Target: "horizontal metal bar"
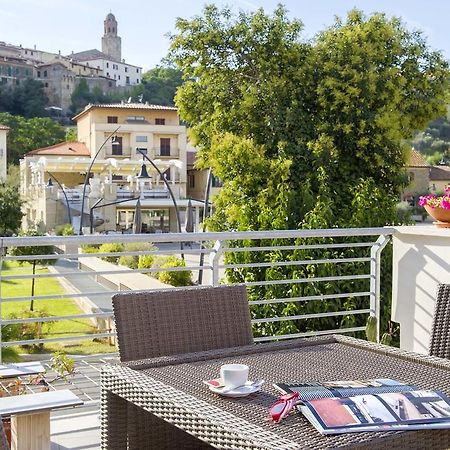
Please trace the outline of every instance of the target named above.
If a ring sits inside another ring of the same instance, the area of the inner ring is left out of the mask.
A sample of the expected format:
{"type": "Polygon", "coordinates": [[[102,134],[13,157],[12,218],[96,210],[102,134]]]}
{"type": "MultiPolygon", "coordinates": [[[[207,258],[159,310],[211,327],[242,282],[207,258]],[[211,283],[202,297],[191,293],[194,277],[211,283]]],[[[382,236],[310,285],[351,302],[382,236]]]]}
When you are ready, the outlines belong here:
{"type": "Polygon", "coordinates": [[[98,333],[96,334],[91,334],[75,336],[66,337],[48,338],[27,340],[17,341],[9,341],[1,343],[1,347],[7,347],[16,346],[29,345],[41,343],[58,342],[66,341],[83,340],[99,338],[106,338],[116,336],[116,333],[98,333]]]}
{"type": "Polygon", "coordinates": [[[269,336],[260,337],[254,338],[254,342],[261,342],[277,340],[291,339],[295,338],[317,336],[317,335],[340,334],[361,331],[365,330],[365,327],[351,327],[353,328],[336,329],[332,330],[316,331],[299,333],[283,335],[269,336]]]}
{"type": "Polygon", "coordinates": [[[222,248],[224,251],[237,252],[258,251],[289,250],[318,249],[341,248],[367,247],[371,247],[377,242],[370,242],[364,243],[341,243],[319,244],[310,244],[312,245],[305,244],[299,245],[277,246],[251,247],[235,247],[223,246],[222,248]]]}
{"type": "MultiPolygon", "coordinates": [[[[0,303],[16,302],[21,301],[28,301],[34,299],[35,301],[40,300],[53,300],[79,298],[87,297],[88,298],[98,296],[119,294],[120,293],[126,292],[126,290],[110,290],[106,291],[83,292],[81,293],[59,294],[42,295],[31,297],[33,296],[12,297],[0,298],[0,303]]],[[[197,286],[183,286],[181,287],[174,287],[170,289],[174,291],[178,290],[195,289],[197,286]]],[[[145,290],[132,290],[136,293],[141,292],[145,292],[145,290]]]]}
{"type": "Polygon", "coordinates": [[[244,283],[247,286],[255,286],[274,285],[293,284],[313,282],[336,281],[353,280],[364,279],[368,279],[372,276],[369,274],[365,275],[352,275],[332,277],[324,277],[304,278],[298,279],[276,280],[267,281],[249,282],[244,283]]]}
{"type": "Polygon", "coordinates": [[[300,302],[335,299],[341,298],[345,298],[360,297],[370,296],[371,292],[368,291],[364,292],[343,293],[335,294],[330,294],[300,297],[296,297],[280,298],[264,300],[249,301],[249,305],[255,305],[272,304],[281,303],[300,302]]]}
{"type": "Polygon", "coordinates": [[[45,245],[82,244],[111,243],[120,242],[151,242],[158,243],[165,242],[208,241],[214,241],[219,240],[224,241],[274,239],[316,238],[337,237],[392,235],[396,229],[389,227],[373,228],[342,228],[320,229],[251,231],[239,232],[223,232],[189,233],[189,237],[184,233],[174,233],[122,235],[96,235],[74,236],[48,236],[26,237],[2,237],[3,247],[32,245],[41,246],[45,245]]]}
{"type": "MultiPolygon", "coordinates": [[[[155,250],[148,250],[128,252],[128,251],[121,252],[101,253],[78,253],[74,254],[58,253],[53,254],[39,255],[39,259],[57,260],[60,259],[76,259],[93,257],[114,256],[126,256],[155,255],[170,255],[183,253],[184,255],[191,254],[191,255],[206,254],[214,252],[214,249],[190,249],[181,251],[180,249],[172,249],[170,250],[159,249],[155,250]]],[[[29,260],[35,259],[36,255],[21,255],[19,256],[5,255],[2,260],[12,261],[29,260]]]]}
{"type": "Polygon", "coordinates": [[[333,317],[338,316],[352,315],[367,314],[372,311],[369,309],[362,309],[360,310],[351,310],[331,312],[306,314],[291,316],[285,316],[255,319],[252,320],[252,323],[268,323],[285,321],[298,320],[317,318],[333,317]]]}
{"type": "Polygon", "coordinates": [[[372,258],[368,257],[356,257],[354,258],[341,258],[329,259],[309,260],[287,261],[279,261],[259,263],[257,262],[254,263],[236,264],[218,265],[219,269],[244,268],[275,267],[315,264],[328,264],[326,263],[335,264],[339,263],[360,262],[370,262],[372,258]]]}
{"type": "Polygon", "coordinates": [[[26,279],[59,278],[69,278],[90,276],[97,275],[107,275],[139,273],[143,274],[147,273],[168,272],[197,271],[201,269],[212,269],[212,266],[208,265],[202,266],[186,266],[162,268],[136,269],[130,269],[108,270],[104,271],[96,270],[90,270],[74,272],[54,272],[42,274],[7,275],[1,276],[2,280],[26,279]]]}
{"type": "Polygon", "coordinates": [[[90,313],[73,315],[61,316],[50,316],[34,318],[18,319],[0,320],[0,326],[15,324],[30,323],[51,322],[56,321],[69,320],[90,318],[94,317],[109,318],[113,317],[113,313],[103,312],[101,313],[90,313]]]}

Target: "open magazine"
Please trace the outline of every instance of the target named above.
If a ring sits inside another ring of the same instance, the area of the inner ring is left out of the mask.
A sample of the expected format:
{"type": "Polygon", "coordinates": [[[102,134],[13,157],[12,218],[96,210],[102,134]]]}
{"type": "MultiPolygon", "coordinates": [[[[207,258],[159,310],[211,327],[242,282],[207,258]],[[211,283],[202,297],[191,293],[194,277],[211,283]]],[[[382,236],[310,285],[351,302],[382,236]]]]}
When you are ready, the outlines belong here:
{"type": "Polygon", "coordinates": [[[284,393],[299,392],[299,402],[296,406],[321,434],[334,434],[352,432],[398,430],[410,430],[442,428],[450,428],[450,399],[440,391],[419,390],[415,386],[402,384],[394,380],[388,379],[377,379],[375,380],[337,381],[332,382],[299,384],[293,383],[278,383],[273,386],[284,393]]]}

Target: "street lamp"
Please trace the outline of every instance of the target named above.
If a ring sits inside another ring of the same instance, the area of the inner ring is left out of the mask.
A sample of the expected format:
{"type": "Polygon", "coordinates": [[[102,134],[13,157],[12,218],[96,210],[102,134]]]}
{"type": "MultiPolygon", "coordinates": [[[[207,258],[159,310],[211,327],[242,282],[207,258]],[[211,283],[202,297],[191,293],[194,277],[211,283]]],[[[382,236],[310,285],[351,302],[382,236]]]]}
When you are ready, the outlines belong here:
{"type": "Polygon", "coordinates": [[[47,173],[50,177],[48,180],[48,182],[47,186],[49,187],[53,187],[53,185],[52,178],[53,178],[60,188],[65,198],[67,209],[69,223],[72,225],[72,219],[70,207],[67,195],[63,186],[62,185],[54,175],[48,171],[46,171],[47,173]]]}
{"type": "MultiPolygon", "coordinates": [[[[142,155],[143,159],[147,160],[158,173],[165,184],[166,188],[167,188],[175,209],[177,224],[178,232],[181,233],[181,225],[180,214],[178,206],[175,197],[171,188],[165,176],[156,165],[144,152],[137,148],[136,151],[142,155]]],[[[143,162],[138,178],[143,178],[145,174],[149,177],[145,163],[143,162]]],[[[180,241],[180,247],[181,251],[185,250],[184,249],[183,242],[180,241]]],[[[184,255],[185,254],[181,253],[181,257],[184,261],[184,255]]]]}
{"type": "MultiPolygon", "coordinates": [[[[87,170],[83,186],[83,190],[81,206],[81,210],[79,230],[79,235],[82,235],[83,217],[84,211],[84,207],[86,195],[86,190],[89,179],[93,165],[100,152],[111,137],[113,137],[120,128],[119,126],[110,134],[109,134],[97,151],[92,160],[87,170]]],[[[114,141],[113,144],[114,146],[114,141]]]]}

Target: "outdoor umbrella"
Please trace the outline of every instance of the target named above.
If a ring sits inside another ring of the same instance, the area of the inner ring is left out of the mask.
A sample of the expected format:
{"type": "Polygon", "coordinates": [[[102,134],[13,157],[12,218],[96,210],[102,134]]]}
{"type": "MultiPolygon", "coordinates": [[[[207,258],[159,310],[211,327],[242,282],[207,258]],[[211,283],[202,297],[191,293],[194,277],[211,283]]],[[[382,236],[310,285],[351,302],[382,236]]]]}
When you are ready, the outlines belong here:
{"type": "Polygon", "coordinates": [[[133,227],[133,234],[137,234],[141,233],[142,225],[142,216],[140,199],[138,199],[136,203],[134,214],[133,227]]]}
{"type": "Polygon", "coordinates": [[[194,210],[192,206],[191,200],[189,198],[188,205],[186,211],[185,231],[188,232],[194,232],[194,210]]]}

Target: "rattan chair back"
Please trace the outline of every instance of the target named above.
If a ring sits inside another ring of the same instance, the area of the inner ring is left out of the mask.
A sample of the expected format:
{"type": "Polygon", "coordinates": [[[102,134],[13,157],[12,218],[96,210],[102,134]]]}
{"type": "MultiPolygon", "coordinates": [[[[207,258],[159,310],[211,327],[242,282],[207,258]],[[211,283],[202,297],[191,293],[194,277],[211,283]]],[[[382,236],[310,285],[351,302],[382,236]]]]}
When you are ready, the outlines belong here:
{"type": "Polygon", "coordinates": [[[437,297],[436,301],[431,334],[430,347],[429,351],[430,355],[445,358],[450,358],[450,284],[440,284],[438,287],[437,297]]]}
{"type": "Polygon", "coordinates": [[[157,290],[140,293],[128,292],[114,295],[112,299],[120,358],[122,362],[154,357],[247,345],[253,343],[250,315],[246,287],[238,285],[225,285],[227,286],[188,288],[184,290],[157,290]]]}

